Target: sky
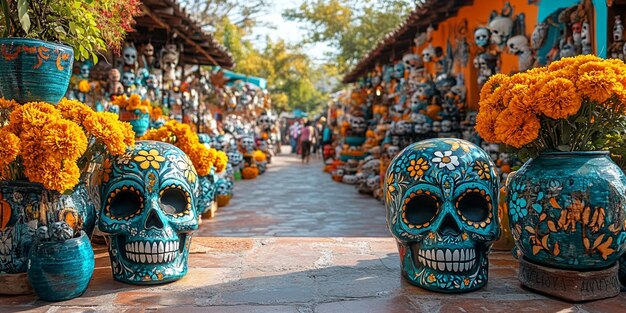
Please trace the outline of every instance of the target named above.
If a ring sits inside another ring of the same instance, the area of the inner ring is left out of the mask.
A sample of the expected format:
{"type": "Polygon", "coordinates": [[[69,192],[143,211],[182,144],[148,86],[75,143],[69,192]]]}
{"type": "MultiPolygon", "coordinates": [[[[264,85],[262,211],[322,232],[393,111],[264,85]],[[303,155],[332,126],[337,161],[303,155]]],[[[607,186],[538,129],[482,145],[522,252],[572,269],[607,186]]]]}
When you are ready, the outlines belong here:
{"type": "MultiPolygon", "coordinates": [[[[254,40],[256,48],[261,49],[265,47],[265,37],[269,35],[272,40],[284,39],[288,43],[298,43],[306,33],[302,24],[295,22],[285,20],[282,16],[282,12],[286,9],[296,8],[304,1],[300,0],[274,0],[270,10],[263,15],[259,16],[260,24],[266,24],[269,26],[257,26],[254,30],[252,39],[254,40]]],[[[324,59],[324,53],[332,50],[327,44],[315,44],[307,47],[304,51],[315,61],[320,62],[324,59]]]]}

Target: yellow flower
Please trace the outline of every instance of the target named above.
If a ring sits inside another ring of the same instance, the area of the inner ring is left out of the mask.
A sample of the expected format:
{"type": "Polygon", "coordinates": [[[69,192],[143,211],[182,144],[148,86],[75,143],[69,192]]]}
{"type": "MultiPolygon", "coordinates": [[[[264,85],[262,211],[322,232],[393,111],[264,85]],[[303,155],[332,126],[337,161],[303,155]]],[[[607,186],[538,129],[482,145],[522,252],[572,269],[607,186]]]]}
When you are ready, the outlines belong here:
{"type": "Polygon", "coordinates": [[[489,165],[488,163],[481,161],[476,161],[475,165],[472,167],[476,170],[479,177],[484,180],[490,180],[491,178],[490,170],[489,165]]]}
{"type": "Polygon", "coordinates": [[[261,150],[256,150],[254,153],[254,158],[256,162],[261,162],[259,163],[266,162],[267,158],[264,152],[260,151],[261,150]]]}
{"type": "Polygon", "coordinates": [[[41,145],[45,153],[53,157],[75,161],[83,155],[87,149],[87,138],[79,125],[67,120],[60,119],[47,124],[42,130],[41,145]]]}
{"type": "Polygon", "coordinates": [[[228,162],[228,158],[225,152],[221,151],[217,151],[216,156],[216,160],[214,165],[217,173],[220,173],[224,171],[226,167],[228,162]]]}
{"type": "Polygon", "coordinates": [[[454,151],[458,150],[460,148],[467,153],[469,153],[470,149],[471,149],[469,145],[466,143],[460,141],[454,140],[444,140],[444,142],[451,145],[451,150],[454,151]]]}
{"type": "Polygon", "coordinates": [[[137,155],[133,158],[133,161],[138,162],[141,169],[147,170],[150,166],[155,169],[160,169],[160,162],[164,162],[165,158],[159,154],[158,150],[153,149],[149,151],[143,150],[139,151],[137,155]]]}
{"type": "Polygon", "coordinates": [[[623,85],[619,82],[618,77],[614,71],[609,68],[603,68],[598,64],[603,62],[593,62],[582,65],[579,69],[579,78],[576,85],[577,88],[583,96],[588,98],[592,101],[597,101],[598,103],[602,103],[611,97],[613,94],[618,93],[623,89],[623,85]]]}
{"type": "Polygon", "coordinates": [[[502,85],[507,83],[510,79],[508,75],[498,73],[490,77],[488,81],[484,84],[480,92],[480,101],[482,101],[490,97],[490,95],[494,92],[496,88],[501,86],[502,85]]]}
{"type": "Polygon", "coordinates": [[[428,161],[423,158],[419,158],[418,160],[411,160],[407,170],[409,172],[410,176],[417,180],[418,179],[423,176],[425,171],[429,169],[428,161]]]}
{"type": "Polygon", "coordinates": [[[108,112],[94,112],[85,119],[83,125],[87,132],[106,145],[108,152],[114,155],[119,155],[124,153],[128,146],[132,146],[134,143],[134,134],[129,124],[119,121],[116,114],[108,112]]]}
{"type": "Polygon", "coordinates": [[[554,119],[567,118],[577,113],[581,107],[582,101],[581,97],[577,92],[573,82],[564,78],[555,78],[545,83],[536,94],[532,95],[533,100],[529,102],[536,103],[540,112],[545,115],[554,119]]]}
{"type": "Polygon", "coordinates": [[[78,88],[80,92],[85,93],[89,92],[91,88],[90,87],[89,82],[86,80],[81,80],[78,85],[78,88]]]}
{"type": "Polygon", "coordinates": [[[523,114],[514,114],[507,109],[500,114],[496,120],[495,127],[495,133],[498,141],[516,148],[520,148],[532,142],[538,137],[540,128],[540,122],[537,116],[529,114],[521,115],[523,114]]]}
{"type": "Polygon", "coordinates": [[[26,131],[32,128],[40,128],[54,120],[62,118],[60,111],[50,104],[42,102],[30,102],[16,108],[11,113],[9,117],[9,121],[8,130],[19,136],[22,131],[26,131]]]}
{"type": "Polygon", "coordinates": [[[0,128],[0,169],[3,168],[15,160],[19,154],[20,150],[20,139],[13,133],[9,132],[2,128],[0,128]]]}

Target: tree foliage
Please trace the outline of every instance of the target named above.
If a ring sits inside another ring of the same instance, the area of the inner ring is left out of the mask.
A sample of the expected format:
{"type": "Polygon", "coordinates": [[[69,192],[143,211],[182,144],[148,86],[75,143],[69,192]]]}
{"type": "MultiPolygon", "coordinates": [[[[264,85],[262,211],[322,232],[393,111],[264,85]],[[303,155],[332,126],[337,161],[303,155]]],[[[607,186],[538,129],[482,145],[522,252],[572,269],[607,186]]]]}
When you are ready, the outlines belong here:
{"type": "Polygon", "coordinates": [[[353,65],[368,52],[376,47],[379,40],[387,33],[395,29],[415,7],[420,0],[390,0],[386,1],[368,0],[306,0],[296,9],[287,10],[282,14],[286,19],[302,23],[306,26],[307,36],[302,43],[317,43],[322,42],[327,43],[337,51],[329,56],[339,72],[344,72],[353,65]]]}

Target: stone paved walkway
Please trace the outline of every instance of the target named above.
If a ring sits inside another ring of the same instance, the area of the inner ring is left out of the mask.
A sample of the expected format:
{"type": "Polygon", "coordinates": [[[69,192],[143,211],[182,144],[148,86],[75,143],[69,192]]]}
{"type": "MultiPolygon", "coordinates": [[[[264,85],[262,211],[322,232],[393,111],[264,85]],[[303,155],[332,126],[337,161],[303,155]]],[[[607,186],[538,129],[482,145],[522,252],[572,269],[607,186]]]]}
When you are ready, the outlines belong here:
{"type": "MultiPolygon", "coordinates": [[[[228,206],[219,209],[215,218],[204,221],[196,236],[265,237],[390,237],[389,232],[386,227],[384,205],[369,196],[359,194],[354,187],[332,181],[329,175],[323,172],[320,159],[311,159],[311,164],[303,165],[295,155],[285,154],[273,158],[267,172],[254,180],[243,180],[235,183],[235,195],[228,206]]],[[[286,146],[282,151],[289,151],[286,146]]]]}
{"type": "Polygon", "coordinates": [[[443,294],[430,292],[410,285],[400,278],[399,258],[394,240],[390,238],[223,238],[194,238],[187,276],[176,282],[159,286],[133,286],[117,282],[112,279],[108,256],[103,246],[95,246],[96,270],[87,292],[81,297],[58,303],[39,302],[34,295],[11,297],[0,297],[0,312],[46,312],[50,313],[71,312],[144,312],[271,313],[283,312],[316,313],[371,313],[422,312],[427,313],[466,312],[561,312],[566,313],[611,312],[626,312],[626,293],[611,299],[579,304],[570,304],[522,289],[517,279],[517,261],[508,253],[500,252],[490,255],[489,285],[478,291],[462,294],[443,294]]]}

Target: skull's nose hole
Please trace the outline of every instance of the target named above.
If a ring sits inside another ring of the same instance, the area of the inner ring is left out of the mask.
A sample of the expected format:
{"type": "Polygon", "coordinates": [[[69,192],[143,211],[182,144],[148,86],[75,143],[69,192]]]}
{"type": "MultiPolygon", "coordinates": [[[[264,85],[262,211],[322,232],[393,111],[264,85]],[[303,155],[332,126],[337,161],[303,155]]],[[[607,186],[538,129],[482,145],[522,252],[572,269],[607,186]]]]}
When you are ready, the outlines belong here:
{"type": "Polygon", "coordinates": [[[151,210],[149,213],[145,223],[145,228],[148,229],[150,228],[163,229],[164,225],[156,210],[151,210]]]}
{"type": "Polygon", "coordinates": [[[422,225],[433,220],[435,216],[438,212],[439,206],[437,200],[429,195],[422,194],[413,196],[404,206],[404,217],[407,223],[411,225],[422,225]]]}
{"type": "Polygon", "coordinates": [[[458,224],[454,218],[449,214],[447,214],[441,224],[438,231],[440,235],[459,235],[461,234],[461,230],[458,224]]]}

